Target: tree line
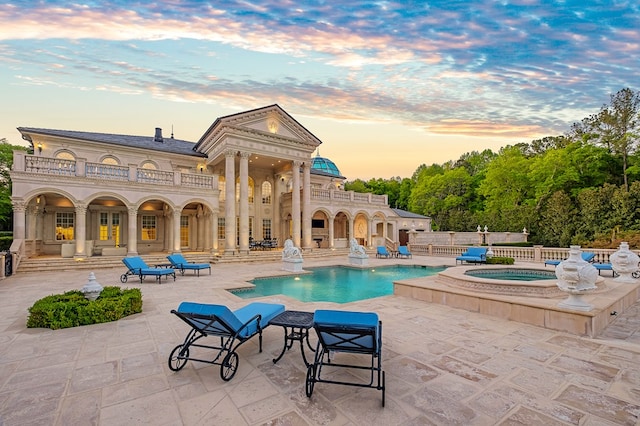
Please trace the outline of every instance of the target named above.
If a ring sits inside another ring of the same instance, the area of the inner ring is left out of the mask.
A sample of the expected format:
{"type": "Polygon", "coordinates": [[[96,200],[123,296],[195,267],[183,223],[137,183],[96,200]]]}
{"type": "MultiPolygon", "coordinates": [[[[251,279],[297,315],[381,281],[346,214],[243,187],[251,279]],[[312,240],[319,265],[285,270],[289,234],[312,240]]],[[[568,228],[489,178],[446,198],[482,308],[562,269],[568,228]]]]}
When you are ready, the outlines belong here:
{"type": "Polygon", "coordinates": [[[605,242],[614,243],[620,235],[640,234],[640,92],[625,88],[610,96],[610,102],[602,106],[599,111],[573,124],[564,135],[544,137],[530,142],[504,146],[496,153],[491,150],[473,151],[462,155],[458,160],[445,163],[419,166],[410,178],[373,179],[366,181],[358,179],[346,183],[344,189],[388,195],[390,206],[431,217],[434,231],[475,231],[478,225],[487,225],[490,230],[520,232],[526,227],[533,243],[563,247],[573,244],[606,246],[605,242]]]}

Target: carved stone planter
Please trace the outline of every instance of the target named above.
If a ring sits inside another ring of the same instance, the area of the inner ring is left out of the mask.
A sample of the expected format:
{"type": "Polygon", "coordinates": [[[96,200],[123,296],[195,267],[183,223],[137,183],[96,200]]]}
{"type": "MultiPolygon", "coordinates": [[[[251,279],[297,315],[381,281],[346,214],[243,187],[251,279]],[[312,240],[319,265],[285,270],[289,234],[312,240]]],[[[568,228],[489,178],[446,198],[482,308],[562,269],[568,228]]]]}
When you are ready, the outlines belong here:
{"type": "Polygon", "coordinates": [[[628,242],[621,242],[619,250],[614,253],[610,256],[610,260],[613,269],[617,275],[619,276],[613,279],[618,282],[631,283],[635,283],[636,279],[631,275],[638,270],[638,264],[640,260],[639,256],[630,250],[628,242]]]}
{"type": "Polygon", "coordinates": [[[581,254],[580,246],[570,246],[569,258],[561,262],[556,268],[555,272],[558,279],[557,285],[563,291],[569,293],[569,297],[563,301],[559,303],[559,306],[568,309],[584,311],[589,311],[594,308],[582,298],[587,293],[596,289],[595,283],[598,276],[598,271],[594,266],[582,259],[581,254]]]}

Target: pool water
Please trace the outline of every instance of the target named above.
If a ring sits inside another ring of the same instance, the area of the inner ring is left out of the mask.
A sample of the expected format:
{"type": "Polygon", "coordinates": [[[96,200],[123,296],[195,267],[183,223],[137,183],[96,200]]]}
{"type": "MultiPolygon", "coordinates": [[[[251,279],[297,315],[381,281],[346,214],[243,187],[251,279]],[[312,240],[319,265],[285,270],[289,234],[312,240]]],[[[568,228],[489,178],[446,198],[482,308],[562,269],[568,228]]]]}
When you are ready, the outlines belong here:
{"type": "Polygon", "coordinates": [[[232,292],[238,296],[244,299],[282,294],[304,302],[314,302],[321,301],[343,303],[383,296],[393,294],[393,281],[417,277],[432,276],[445,269],[445,267],[437,267],[397,265],[362,269],[340,266],[307,269],[312,273],[279,277],[265,278],[260,278],[250,281],[256,286],[252,289],[245,289],[232,292]]]}

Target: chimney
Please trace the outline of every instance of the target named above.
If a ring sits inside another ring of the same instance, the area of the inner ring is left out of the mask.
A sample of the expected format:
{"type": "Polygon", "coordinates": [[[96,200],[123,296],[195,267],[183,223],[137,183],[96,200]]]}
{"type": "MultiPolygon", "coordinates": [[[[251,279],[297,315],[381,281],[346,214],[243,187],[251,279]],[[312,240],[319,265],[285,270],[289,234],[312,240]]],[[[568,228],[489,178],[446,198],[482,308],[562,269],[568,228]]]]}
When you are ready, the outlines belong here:
{"type": "Polygon", "coordinates": [[[157,127],[155,129],[155,134],[154,141],[159,142],[163,142],[162,129],[157,127]]]}

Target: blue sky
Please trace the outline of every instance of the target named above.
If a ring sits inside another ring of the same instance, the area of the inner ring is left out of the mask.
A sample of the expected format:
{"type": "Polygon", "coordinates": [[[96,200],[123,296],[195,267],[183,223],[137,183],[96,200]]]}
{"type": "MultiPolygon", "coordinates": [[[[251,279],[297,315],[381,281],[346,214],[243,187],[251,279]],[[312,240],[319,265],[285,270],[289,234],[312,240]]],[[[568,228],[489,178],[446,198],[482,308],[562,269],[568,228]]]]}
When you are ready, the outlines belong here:
{"type": "Polygon", "coordinates": [[[640,10],[636,1],[396,1],[159,1],[90,1],[75,3],[48,0],[11,2],[0,5],[0,87],[2,91],[0,135],[14,144],[22,143],[16,127],[25,126],[142,135],[151,134],[156,126],[178,138],[196,141],[217,117],[277,103],[323,141],[319,154],[332,159],[348,179],[396,176],[409,177],[420,164],[443,163],[469,151],[502,146],[566,132],[572,123],[598,111],[611,95],[626,86],[638,91],[640,60],[640,10]]]}

